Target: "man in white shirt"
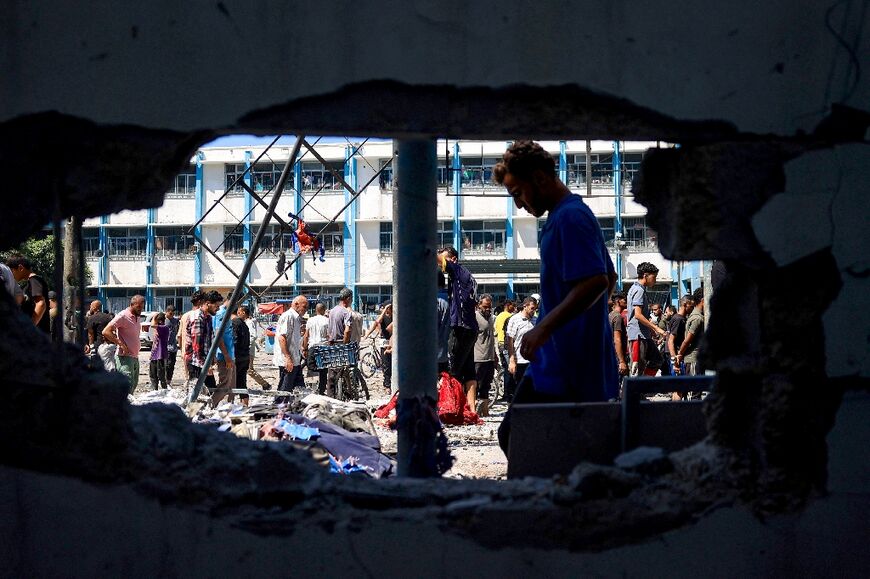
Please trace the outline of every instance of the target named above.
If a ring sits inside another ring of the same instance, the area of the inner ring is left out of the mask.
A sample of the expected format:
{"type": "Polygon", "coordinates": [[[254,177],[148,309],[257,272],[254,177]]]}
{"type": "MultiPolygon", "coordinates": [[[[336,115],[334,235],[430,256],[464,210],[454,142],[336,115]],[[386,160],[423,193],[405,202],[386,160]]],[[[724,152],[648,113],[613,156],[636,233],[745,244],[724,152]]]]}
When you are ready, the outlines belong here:
{"type": "Polygon", "coordinates": [[[279,384],[278,389],[288,391],[296,387],[304,387],[304,380],[301,373],[302,347],[302,315],[307,311],[308,305],[307,299],[303,296],[297,296],[291,304],[290,309],[282,314],[279,319],[276,330],[276,345],[273,356],[273,365],[279,369],[279,384]]]}
{"type": "Polygon", "coordinates": [[[302,343],[303,355],[308,362],[308,372],[310,376],[317,374],[319,378],[318,389],[318,393],[324,395],[327,381],[327,370],[316,370],[311,354],[314,347],[327,342],[328,319],[325,314],[326,311],[325,304],[318,302],[315,308],[316,315],[310,317],[307,323],[302,343]]]}
{"type": "Polygon", "coordinates": [[[534,316],[537,309],[537,301],[532,297],[527,297],[523,302],[521,310],[509,319],[505,336],[505,341],[509,354],[509,362],[508,367],[509,371],[514,377],[515,384],[519,385],[529,365],[529,361],[520,354],[523,336],[534,327],[534,316]]]}

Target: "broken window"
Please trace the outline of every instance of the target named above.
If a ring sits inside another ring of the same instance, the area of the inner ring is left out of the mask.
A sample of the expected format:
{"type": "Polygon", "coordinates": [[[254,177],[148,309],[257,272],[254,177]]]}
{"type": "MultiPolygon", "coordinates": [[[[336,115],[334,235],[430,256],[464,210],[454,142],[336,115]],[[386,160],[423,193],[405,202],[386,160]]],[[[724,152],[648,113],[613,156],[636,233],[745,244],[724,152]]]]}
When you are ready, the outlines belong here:
{"type": "Polygon", "coordinates": [[[628,249],[658,251],[657,235],[652,229],[647,226],[645,217],[624,217],[622,220],[622,228],[623,232],[622,239],[625,243],[628,249]]]}
{"type": "Polygon", "coordinates": [[[461,184],[464,189],[494,189],[503,187],[493,182],[492,177],[493,166],[501,160],[501,157],[493,157],[487,156],[473,157],[461,156],[461,184]]]}
{"type": "Polygon", "coordinates": [[[380,222],[379,245],[379,252],[383,254],[392,253],[393,245],[393,231],[392,222],[380,222]]]}
{"type": "Polygon", "coordinates": [[[225,166],[225,190],[230,189],[227,196],[238,196],[244,194],[244,189],[243,182],[245,177],[243,177],[246,168],[244,163],[227,163],[225,166]]]}
{"type": "Polygon", "coordinates": [[[380,286],[357,286],[355,299],[358,311],[369,316],[376,315],[380,313],[378,306],[392,300],[392,286],[386,285],[380,286]]]}
{"type": "Polygon", "coordinates": [[[302,182],[302,190],[306,192],[321,191],[321,193],[328,193],[332,192],[339,193],[344,190],[339,179],[335,176],[334,171],[343,177],[345,161],[328,161],[326,166],[318,161],[301,161],[302,182]]]}
{"type": "Polygon", "coordinates": [[[232,226],[233,225],[224,226],[224,237],[222,249],[225,255],[241,255],[244,248],[244,235],[242,225],[232,226]]]}
{"type": "Polygon", "coordinates": [[[99,228],[93,227],[82,227],[82,250],[86,258],[87,257],[97,257],[100,249],[100,232],[99,228]]]}
{"type": "Polygon", "coordinates": [[[187,233],[188,227],[155,227],[154,248],[155,255],[162,258],[177,259],[193,258],[195,254],[194,247],[194,239],[192,234],[187,233]]]}
{"type": "Polygon", "coordinates": [[[145,255],[147,248],[147,236],[145,227],[128,228],[124,227],[113,227],[108,230],[108,256],[115,258],[137,258],[145,255]]]}
{"type": "Polygon", "coordinates": [[[483,221],[473,220],[471,221],[461,221],[461,242],[462,246],[460,250],[462,257],[477,256],[505,257],[506,222],[502,220],[487,220],[483,221]]]}
{"type": "MultiPolygon", "coordinates": [[[[281,251],[288,253],[292,252],[294,248],[293,239],[293,232],[279,224],[267,226],[260,248],[277,255],[281,251]]],[[[257,234],[261,226],[259,225],[250,225],[252,240],[257,234]]]]}
{"type": "MultiPolygon", "coordinates": [[[[272,190],[279,180],[286,163],[255,163],[251,169],[251,178],[252,188],[255,192],[264,194],[272,190]]],[[[293,180],[292,175],[286,180],[284,187],[284,191],[289,191],[293,189],[293,180]]]]}
{"type": "Polygon", "coordinates": [[[312,234],[317,235],[324,250],[326,255],[339,255],[344,253],[344,249],[343,229],[345,225],[341,222],[326,223],[320,222],[311,222],[307,224],[312,234]]]}
{"type": "Polygon", "coordinates": [[[166,194],[166,198],[192,198],[196,192],[196,166],[190,165],[187,170],[177,175],[166,194]]]}
{"type": "Polygon", "coordinates": [[[454,225],[453,221],[439,221],[438,226],[438,240],[437,246],[440,247],[450,246],[454,245],[454,225]]]}
{"type": "Polygon", "coordinates": [[[155,311],[164,311],[170,304],[174,307],[176,312],[184,312],[190,308],[190,297],[193,292],[193,288],[189,287],[175,287],[173,288],[159,288],[155,290],[154,306],[155,311]]]}

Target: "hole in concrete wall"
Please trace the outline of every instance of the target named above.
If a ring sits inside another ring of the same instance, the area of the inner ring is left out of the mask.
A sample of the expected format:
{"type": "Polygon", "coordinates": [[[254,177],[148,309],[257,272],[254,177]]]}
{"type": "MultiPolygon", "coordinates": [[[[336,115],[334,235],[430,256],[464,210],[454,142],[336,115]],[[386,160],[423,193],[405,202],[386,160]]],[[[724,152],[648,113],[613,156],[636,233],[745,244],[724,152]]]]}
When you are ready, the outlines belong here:
{"type": "MultiPolygon", "coordinates": [[[[818,356],[790,338],[796,330],[810,327],[821,332],[821,314],[837,293],[839,276],[829,251],[820,251],[787,268],[777,268],[758,245],[748,220],[783,183],[782,164],[816,144],[745,137],[715,122],[712,129],[661,118],[672,130],[657,133],[685,146],[649,155],[641,169],[634,195],[646,207],[663,253],[676,260],[723,258],[728,270],[711,308],[734,313],[719,327],[714,319],[709,330],[710,359],[718,371],[717,385],[707,405],[709,440],[635,471],[581,465],[566,482],[518,481],[492,487],[484,483],[384,483],[327,479],[304,455],[291,449],[250,443],[191,426],[182,414],[164,408],[128,406],[118,377],[88,370],[78,352],[68,347],[60,368],[51,349],[32,347],[43,338],[24,323],[5,299],[0,306],[2,364],[9,396],[0,421],[7,464],[99,481],[128,483],[149,496],[235,518],[240,527],[279,530],[282,523],[319,508],[318,524],[327,527],[342,518],[377,517],[376,510],[390,511],[391,516],[435,516],[447,531],[465,534],[486,545],[523,544],[547,548],[597,549],[639,539],[693,520],[709,506],[738,499],[766,511],[794,508],[824,486],[824,439],[839,400],[836,389],[825,390],[821,403],[809,394],[828,382],[818,356]],[[805,295],[785,297],[790,307],[806,306],[797,317],[782,306],[781,279],[809,267],[825,272],[824,283],[805,295]],[[258,509],[273,508],[270,522],[258,509]]],[[[189,134],[124,127],[101,127],[59,115],[39,115],[2,124],[2,158],[23,170],[23,190],[34,192],[32,203],[15,205],[4,217],[0,246],[16,244],[49,220],[57,198],[61,213],[91,216],[157,205],[171,180],[212,132],[189,134]],[[60,147],[71,152],[39,175],[34,162],[60,147]]],[[[582,134],[623,138],[649,138],[647,117],[624,103],[604,103],[602,117],[551,103],[539,88],[512,92],[487,91],[493,102],[516,112],[509,127],[512,136],[582,134]],[[539,111],[549,130],[535,131],[539,111]]],[[[410,122],[421,109],[418,103],[383,131],[389,134],[455,133],[484,137],[505,136],[491,114],[466,117],[478,95],[458,92],[443,104],[452,114],[431,124],[410,122]]],[[[293,117],[284,109],[249,116],[237,129],[265,133],[271,121],[308,130],[304,117],[320,109],[297,102],[293,117]]],[[[369,87],[368,104],[387,93],[409,108],[409,93],[375,84],[369,87]]],[[[367,133],[377,116],[364,120],[338,119],[342,132],[367,133]]],[[[568,103],[575,95],[569,87],[556,93],[568,103]]],[[[348,94],[320,101],[329,107],[348,94]]]]}

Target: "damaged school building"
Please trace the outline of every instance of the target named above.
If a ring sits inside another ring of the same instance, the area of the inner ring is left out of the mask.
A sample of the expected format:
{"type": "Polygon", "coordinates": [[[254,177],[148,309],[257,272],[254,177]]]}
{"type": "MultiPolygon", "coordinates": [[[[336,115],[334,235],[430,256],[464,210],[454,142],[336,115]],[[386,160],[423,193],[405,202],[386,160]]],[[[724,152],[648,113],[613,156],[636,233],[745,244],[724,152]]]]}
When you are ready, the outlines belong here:
{"type": "MultiPolygon", "coordinates": [[[[634,199],[645,207],[661,253],[671,261],[722,260],[727,272],[713,294],[705,354],[717,376],[704,405],[707,435],[700,443],[655,459],[575,465],[568,476],[501,481],[361,480],[335,477],[289,446],[250,441],[191,423],[179,410],[160,405],[130,406],[119,375],[90,371],[77,349],[54,350],[5,298],[0,301],[0,372],[5,396],[0,416],[0,539],[4,576],[207,575],[246,573],[454,576],[474,572],[479,575],[714,576],[867,576],[870,566],[867,544],[870,509],[868,317],[860,299],[870,288],[866,227],[870,128],[867,16],[862,3],[656,3],[600,2],[447,4],[420,0],[406,3],[255,5],[239,2],[119,7],[6,3],[0,106],[0,155],[9,171],[0,247],[10,248],[50,222],[74,214],[86,218],[160,206],[171,183],[203,144],[225,134],[356,135],[397,139],[400,156],[396,268],[397,316],[403,316],[401,295],[428,271],[414,266],[433,251],[408,232],[408,223],[437,223],[437,190],[424,184],[436,172],[435,139],[660,141],[680,145],[647,152],[634,182],[634,199]],[[194,34],[201,29],[216,41],[205,47],[194,34]],[[327,43],[312,37],[320,29],[332,35],[327,43]]],[[[399,390],[424,399],[429,384],[416,384],[414,341],[427,338],[411,323],[396,330],[399,390]]]]}

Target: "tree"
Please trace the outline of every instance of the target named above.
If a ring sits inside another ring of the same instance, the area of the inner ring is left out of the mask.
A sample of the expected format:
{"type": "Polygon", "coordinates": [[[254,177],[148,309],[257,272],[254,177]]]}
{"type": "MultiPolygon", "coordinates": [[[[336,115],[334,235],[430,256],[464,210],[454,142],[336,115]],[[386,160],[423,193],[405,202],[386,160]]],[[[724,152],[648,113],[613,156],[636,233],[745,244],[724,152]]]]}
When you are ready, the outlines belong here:
{"type": "MultiPolygon", "coordinates": [[[[5,263],[10,255],[19,253],[32,262],[33,270],[45,279],[51,289],[55,290],[54,276],[55,272],[54,245],[54,235],[49,233],[43,236],[33,236],[16,248],[0,252],[0,258],[5,263]]],[[[90,283],[92,278],[91,270],[86,266],[85,275],[86,283],[90,283]]],[[[58,266],[63,268],[62,259],[58,266]]]]}
{"type": "Polygon", "coordinates": [[[45,279],[51,289],[54,289],[54,274],[55,270],[54,247],[53,248],[54,238],[52,234],[39,237],[33,237],[24,242],[18,247],[11,250],[5,251],[0,255],[4,263],[12,255],[17,253],[22,255],[31,261],[33,270],[45,279]]]}

